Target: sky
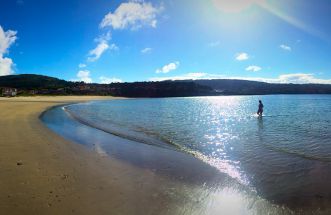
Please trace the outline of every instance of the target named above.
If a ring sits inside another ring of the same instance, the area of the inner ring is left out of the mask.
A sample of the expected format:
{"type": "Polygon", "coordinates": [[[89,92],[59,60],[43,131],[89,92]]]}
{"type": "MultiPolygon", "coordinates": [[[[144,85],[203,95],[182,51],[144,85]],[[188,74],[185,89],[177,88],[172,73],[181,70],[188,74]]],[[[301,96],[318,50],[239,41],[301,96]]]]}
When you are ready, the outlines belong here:
{"type": "Polygon", "coordinates": [[[331,13],[331,2],[327,0],[174,0],[158,1],[154,0],[0,0],[0,75],[21,74],[40,74],[67,80],[99,83],[196,79],[210,79],[221,78],[242,79],[284,83],[320,83],[331,84],[331,13]]]}

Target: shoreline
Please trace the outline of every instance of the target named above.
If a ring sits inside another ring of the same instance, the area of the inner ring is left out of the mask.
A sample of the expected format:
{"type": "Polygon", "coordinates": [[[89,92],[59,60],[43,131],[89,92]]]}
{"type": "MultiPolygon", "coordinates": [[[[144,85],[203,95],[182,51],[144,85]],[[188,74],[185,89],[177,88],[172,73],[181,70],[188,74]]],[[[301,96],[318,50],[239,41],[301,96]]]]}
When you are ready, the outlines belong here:
{"type": "MultiPolygon", "coordinates": [[[[0,210],[6,214],[217,214],[221,211],[231,214],[241,211],[249,213],[272,211],[287,211],[260,198],[248,192],[240,185],[235,183],[224,174],[217,174],[217,184],[208,184],[202,174],[206,174],[207,179],[212,173],[205,169],[202,161],[195,162],[193,157],[180,152],[166,152],[159,149],[153,149],[154,157],[163,156],[158,158],[166,164],[172,163],[172,167],[165,169],[166,174],[160,174],[155,169],[137,165],[122,160],[112,156],[101,156],[85,147],[68,140],[49,129],[38,117],[49,108],[59,105],[95,100],[114,99],[110,97],[67,97],[46,97],[0,98],[0,167],[2,171],[0,175],[0,188],[2,192],[0,196],[0,210]],[[189,183],[185,179],[176,177],[167,171],[173,167],[178,167],[179,176],[191,173],[190,177],[196,175],[198,180],[193,183],[189,183]]],[[[146,150],[137,145],[137,149],[146,150]]]]}
{"type": "Polygon", "coordinates": [[[106,97],[26,97],[22,98],[0,98],[0,115],[1,119],[0,126],[0,167],[2,171],[0,175],[0,187],[1,191],[0,198],[0,208],[3,214],[143,214],[175,214],[182,213],[184,209],[190,214],[189,208],[195,208],[193,201],[190,196],[194,189],[187,185],[175,180],[155,174],[152,170],[142,169],[108,156],[101,156],[78,144],[74,144],[48,129],[39,118],[43,111],[56,105],[101,99],[106,97]]]}
{"type": "MultiPolygon", "coordinates": [[[[77,144],[73,144],[51,131],[39,120],[39,116],[42,111],[57,104],[61,105],[69,102],[78,102],[90,100],[97,97],[71,98],[52,98],[26,98],[22,99],[18,98],[8,100],[0,99],[1,111],[1,151],[0,166],[3,171],[0,175],[1,202],[0,207],[3,214],[104,214],[111,212],[118,214],[141,214],[146,210],[141,200],[149,201],[155,200],[155,207],[150,209],[150,213],[156,212],[157,208],[162,204],[164,198],[156,198],[139,191],[138,187],[142,185],[146,178],[148,182],[156,176],[151,172],[145,172],[141,174],[140,170],[108,157],[101,157],[77,144]],[[23,113],[16,110],[24,106],[30,106],[26,114],[27,107],[24,107],[23,113]],[[141,196],[140,200],[133,198],[134,195],[141,196]],[[9,110],[3,115],[4,108],[9,110]],[[114,172],[118,173],[115,177],[114,172]]],[[[160,182],[165,179],[159,178],[160,182]]]]}
{"type": "Polygon", "coordinates": [[[41,119],[50,130],[70,141],[74,143],[82,145],[92,151],[100,154],[100,156],[108,156],[137,167],[144,169],[152,170],[156,174],[165,176],[174,180],[178,180],[187,183],[199,185],[205,184],[214,185],[224,180],[224,178],[232,179],[209,164],[198,158],[191,153],[182,150],[173,146],[163,146],[156,144],[141,142],[138,140],[115,134],[109,131],[79,120],[63,109],[66,105],[60,105],[47,111],[41,119]],[[192,165],[199,169],[199,172],[185,167],[192,165]]]}

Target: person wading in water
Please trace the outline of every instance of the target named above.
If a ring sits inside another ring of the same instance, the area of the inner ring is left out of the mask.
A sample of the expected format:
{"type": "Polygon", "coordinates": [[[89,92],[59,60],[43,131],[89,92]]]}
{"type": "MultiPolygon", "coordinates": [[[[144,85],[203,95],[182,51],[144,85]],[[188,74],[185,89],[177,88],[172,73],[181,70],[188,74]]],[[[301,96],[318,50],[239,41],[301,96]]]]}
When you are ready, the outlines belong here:
{"type": "Polygon", "coordinates": [[[260,116],[262,116],[263,111],[263,107],[264,107],[261,100],[259,100],[259,104],[257,114],[260,116]]]}

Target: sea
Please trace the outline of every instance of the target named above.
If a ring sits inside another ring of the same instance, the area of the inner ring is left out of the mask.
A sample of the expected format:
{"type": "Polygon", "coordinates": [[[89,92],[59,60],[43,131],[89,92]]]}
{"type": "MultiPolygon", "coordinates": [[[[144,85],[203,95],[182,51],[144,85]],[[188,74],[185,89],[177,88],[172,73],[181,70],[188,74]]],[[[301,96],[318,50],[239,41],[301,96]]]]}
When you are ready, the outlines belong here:
{"type": "MultiPolygon", "coordinates": [[[[49,127],[65,136],[71,136],[79,142],[86,140],[88,127],[101,131],[132,142],[164,149],[178,151],[194,156],[255,192],[260,196],[276,204],[296,207],[302,205],[316,205],[320,209],[326,206],[321,203],[329,204],[331,196],[331,95],[264,95],[260,96],[223,96],[175,98],[135,99],[121,99],[73,104],[58,107],[45,113],[42,119],[49,127]],[[74,121],[78,124],[84,124],[85,128],[73,136],[71,127],[64,127],[63,119],[66,114],[66,120],[74,121]],[[264,103],[264,112],[260,118],[257,114],[259,99],[264,103]]],[[[98,151],[105,154],[112,154],[105,148],[99,147],[98,151]]]]}

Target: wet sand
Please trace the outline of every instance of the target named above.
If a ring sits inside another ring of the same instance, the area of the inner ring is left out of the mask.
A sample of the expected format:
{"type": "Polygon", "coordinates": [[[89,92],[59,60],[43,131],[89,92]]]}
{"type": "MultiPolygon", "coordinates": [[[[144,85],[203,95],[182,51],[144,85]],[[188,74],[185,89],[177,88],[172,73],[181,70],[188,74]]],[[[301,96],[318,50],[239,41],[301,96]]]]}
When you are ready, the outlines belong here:
{"type": "MultiPolygon", "coordinates": [[[[202,192],[198,186],[155,173],[152,169],[140,168],[107,156],[102,156],[80,145],[68,141],[48,129],[39,119],[40,114],[45,110],[53,106],[74,102],[103,99],[113,99],[102,97],[79,97],[40,97],[0,98],[0,208],[1,214],[191,214],[202,211],[198,204],[201,193],[195,196],[194,192],[202,192]]],[[[205,165],[190,156],[193,161],[194,168],[197,173],[201,167],[205,169],[205,165]]],[[[214,174],[214,170],[203,170],[207,174],[214,174]]],[[[181,157],[184,163],[191,162],[185,157],[181,157]]]]}

